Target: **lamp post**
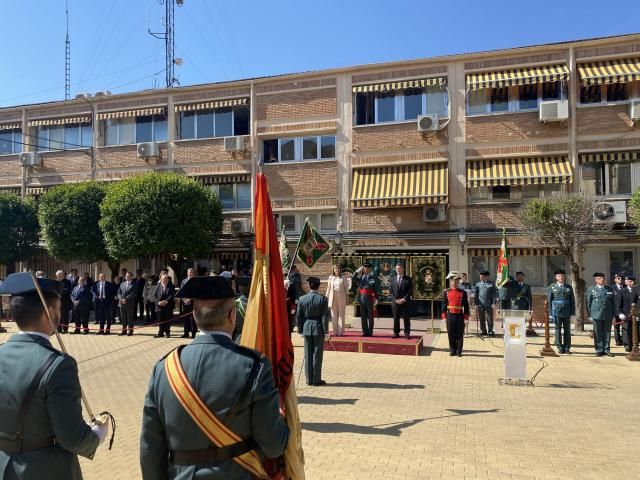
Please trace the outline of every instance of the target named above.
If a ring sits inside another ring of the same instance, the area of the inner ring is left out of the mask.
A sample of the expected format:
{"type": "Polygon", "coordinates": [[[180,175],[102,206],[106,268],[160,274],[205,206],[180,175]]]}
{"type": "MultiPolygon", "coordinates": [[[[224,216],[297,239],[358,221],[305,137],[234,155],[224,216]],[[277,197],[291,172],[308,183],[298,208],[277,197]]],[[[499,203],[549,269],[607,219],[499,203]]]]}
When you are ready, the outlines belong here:
{"type": "Polygon", "coordinates": [[[461,253],[464,254],[464,249],[467,237],[467,233],[465,229],[466,228],[461,227],[458,231],[458,237],[460,244],[461,249],[461,253]]]}
{"type": "Polygon", "coordinates": [[[632,328],[632,351],[626,355],[626,358],[631,361],[640,361],[640,355],[638,333],[638,316],[637,305],[634,303],[631,310],[631,317],[629,320],[629,327],[632,328]]]}
{"type": "Polygon", "coordinates": [[[342,232],[339,230],[337,230],[334,236],[334,247],[333,249],[334,253],[341,253],[342,236],[342,232]]]}

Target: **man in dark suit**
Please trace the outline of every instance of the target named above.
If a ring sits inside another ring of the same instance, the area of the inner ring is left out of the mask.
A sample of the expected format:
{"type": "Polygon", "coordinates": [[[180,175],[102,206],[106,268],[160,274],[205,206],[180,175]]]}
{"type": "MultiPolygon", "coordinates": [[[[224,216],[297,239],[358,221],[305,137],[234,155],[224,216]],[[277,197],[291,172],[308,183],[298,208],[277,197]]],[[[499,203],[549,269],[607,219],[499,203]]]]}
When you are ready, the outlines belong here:
{"type": "Polygon", "coordinates": [[[137,286],[135,281],[134,283],[131,272],[127,272],[124,281],[120,284],[117,296],[120,307],[120,313],[122,328],[120,335],[125,335],[129,336],[133,335],[133,329],[135,318],[135,313],[136,305],[135,300],[137,293],[137,286]]]}
{"type": "Polygon", "coordinates": [[[509,296],[511,303],[510,308],[514,310],[525,310],[529,311],[533,310],[532,299],[532,294],[531,287],[525,283],[525,273],[518,271],[520,272],[516,272],[516,279],[509,282],[508,284],[511,291],[509,296]]]}
{"type": "Polygon", "coordinates": [[[112,321],[112,306],[113,300],[116,294],[116,288],[113,283],[106,281],[106,276],[101,272],[98,277],[98,281],[92,286],[92,293],[94,302],[96,319],[99,324],[99,335],[109,335],[112,321]],[[105,328],[105,322],[106,324],[106,331],[105,328]]]}
{"type": "Polygon", "coordinates": [[[78,270],[76,269],[71,269],[70,271],[71,273],[65,278],[70,281],[72,288],[76,286],[78,282],[78,270]]]}
{"type": "Polygon", "coordinates": [[[168,274],[163,274],[160,279],[160,282],[156,288],[155,297],[154,295],[155,300],[157,319],[159,326],[159,331],[155,338],[160,338],[164,336],[168,338],[170,337],[170,325],[175,304],[174,299],[175,292],[173,287],[170,284],[168,274]]]}
{"type": "Polygon", "coordinates": [[[248,479],[257,477],[245,469],[247,463],[233,461],[241,454],[255,452],[261,458],[278,458],[284,451],[289,439],[289,430],[279,407],[279,394],[275,386],[271,364],[265,356],[254,350],[235,344],[231,339],[236,317],[235,293],[226,280],[219,277],[192,277],[177,294],[177,298],[192,298],[194,306],[194,318],[201,333],[189,344],[160,360],[154,367],[150,384],[144,403],[140,441],[140,460],[143,480],[152,480],[174,478],[195,478],[248,479]],[[184,374],[179,385],[190,384],[201,401],[198,410],[208,412],[200,426],[193,419],[194,407],[180,402],[174,390],[176,383],[175,373],[170,382],[168,375],[177,364],[184,374]],[[216,418],[237,437],[246,440],[234,443],[232,448],[216,448],[204,430],[216,432],[222,428],[211,425],[216,418]]]}
{"type": "Polygon", "coordinates": [[[56,273],[56,278],[61,286],[60,296],[61,312],[60,324],[58,327],[58,332],[63,333],[67,333],[69,328],[70,314],[72,307],[71,297],[70,296],[73,289],[73,285],[69,279],[65,277],[65,272],[59,269],[56,273]]]}
{"type": "Polygon", "coordinates": [[[394,319],[393,332],[393,338],[398,338],[400,331],[400,317],[403,317],[404,327],[404,335],[408,340],[410,337],[410,319],[412,307],[412,299],[413,283],[410,277],[405,275],[405,270],[403,265],[399,263],[395,266],[396,276],[390,282],[390,286],[392,305],[392,310],[394,319]]]}
{"type": "Polygon", "coordinates": [[[614,285],[611,287],[613,291],[615,296],[614,300],[616,307],[616,314],[614,320],[614,337],[616,346],[622,346],[623,344],[621,324],[617,322],[619,322],[617,314],[617,306],[619,301],[619,297],[622,291],[625,287],[624,283],[625,281],[624,275],[617,273],[614,278],[614,285]]]}
{"type": "Polygon", "coordinates": [[[45,303],[51,314],[51,319],[47,316],[29,273],[10,274],[0,288],[0,295],[11,295],[11,311],[19,331],[0,347],[0,390],[2,397],[0,404],[0,478],[6,480],[29,479],[81,479],[82,475],[77,455],[92,459],[98,446],[108,436],[108,422],[101,426],[86,424],[83,418],[81,404],[81,392],[76,361],[70,356],[54,349],[49,338],[60,322],[59,285],[57,281],[38,279],[45,303]]]}
{"type": "MultiPolygon", "coordinates": [[[[184,332],[181,338],[195,337],[197,330],[192,314],[193,308],[192,300],[184,297],[180,302],[180,313],[184,320],[183,329],[184,332]]],[[[187,277],[181,281],[180,288],[183,288],[187,281],[194,276],[194,268],[187,268],[187,277]]]]}
{"type": "Polygon", "coordinates": [[[73,334],[79,334],[81,326],[82,324],[82,333],[85,335],[89,333],[88,325],[90,313],[91,290],[87,285],[85,276],[78,278],[78,285],[73,290],[71,294],[71,298],[73,306],[73,316],[75,327],[73,334]]]}
{"type": "Polygon", "coordinates": [[[634,286],[635,279],[632,277],[627,277],[625,280],[625,286],[620,291],[620,293],[617,298],[617,308],[616,308],[618,319],[622,322],[622,340],[626,352],[631,352],[632,346],[632,330],[631,307],[633,303],[638,303],[638,294],[634,286]]]}

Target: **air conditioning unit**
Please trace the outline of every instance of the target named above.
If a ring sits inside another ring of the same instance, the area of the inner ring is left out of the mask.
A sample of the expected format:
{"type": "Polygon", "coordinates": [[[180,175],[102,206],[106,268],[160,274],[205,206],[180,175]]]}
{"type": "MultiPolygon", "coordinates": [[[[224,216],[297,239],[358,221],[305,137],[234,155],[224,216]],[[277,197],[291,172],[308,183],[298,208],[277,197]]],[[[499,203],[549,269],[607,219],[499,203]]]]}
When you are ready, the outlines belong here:
{"type": "Polygon", "coordinates": [[[418,116],[417,121],[417,131],[420,132],[436,131],[440,130],[439,119],[438,114],[432,114],[428,115],[424,115],[418,116]]]}
{"type": "Polygon", "coordinates": [[[554,122],[567,120],[569,112],[567,100],[551,100],[549,101],[541,101],[539,107],[539,122],[554,122]]]}
{"type": "Polygon", "coordinates": [[[442,222],[446,220],[447,216],[447,205],[428,205],[423,208],[423,221],[428,223],[435,222],[442,222]]]}
{"type": "Polygon", "coordinates": [[[145,158],[158,157],[160,154],[159,145],[155,142],[145,142],[137,145],[137,157],[141,158],[145,158]]]}
{"type": "Polygon", "coordinates": [[[24,152],[19,155],[19,161],[21,166],[39,166],[41,163],[41,155],[36,152],[24,152]]]}
{"type": "Polygon", "coordinates": [[[613,223],[627,223],[627,206],[625,201],[603,201],[596,204],[594,211],[594,217],[598,220],[613,223]]]}
{"type": "Polygon", "coordinates": [[[244,150],[244,138],[240,136],[234,136],[230,137],[224,137],[224,151],[235,152],[244,150]]]}
{"type": "Polygon", "coordinates": [[[231,229],[232,233],[250,233],[250,219],[236,219],[231,221],[231,229]]]}
{"type": "Polygon", "coordinates": [[[635,121],[640,121],[640,99],[633,99],[631,100],[630,101],[630,110],[629,114],[632,121],[637,122],[635,121]]]}

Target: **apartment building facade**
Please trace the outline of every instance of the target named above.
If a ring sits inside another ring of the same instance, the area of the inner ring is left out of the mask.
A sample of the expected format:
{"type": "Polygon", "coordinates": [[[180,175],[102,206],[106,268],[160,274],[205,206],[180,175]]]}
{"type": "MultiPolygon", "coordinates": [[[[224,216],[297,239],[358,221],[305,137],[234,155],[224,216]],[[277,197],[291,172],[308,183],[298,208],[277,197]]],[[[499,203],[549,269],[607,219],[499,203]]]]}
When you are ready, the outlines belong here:
{"type": "MultiPolygon", "coordinates": [[[[224,234],[219,246],[206,259],[194,259],[201,270],[231,264],[240,268],[251,261],[251,225],[252,181],[259,169],[269,178],[273,209],[292,249],[306,217],[333,243],[333,256],[325,256],[313,274],[328,275],[332,261],[351,268],[365,260],[373,261],[385,273],[395,261],[402,261],[418,281],[419,299],[427,301],[438,298],[446,269],[469,271],[473,280],[483,268],[495,271],[501,232],[506,227],[512,245],[512,268],[524,271],[538,293],[549,283],[553,269],[566,266],[566,260],[552,249],[531,244],[518,220],[518,209],[527,199],[557,195],[559,191],[593,193],[605,203],[603,214],[616,224],[613,232],[583,251],[587,274],[593,270],[633,274],[640,266],[637,229],[627,223],[626,202],[640,182],[640,127],[636,124],[640,110],[634,100],[640,97],[640,34],[373,65],[126,94],[94,96],[67,101],[0,109],[0,189],[36,196],[56,184],[86,180],[113,181],[146,171],[171,171],[193,177],[217,191],[225,209],[224,234]],[[33,166],[20,164],[20,152],[37,152],[33,166]]],[[[153,270],[153,259],[135,259],[127,265],[153,270]]]]}

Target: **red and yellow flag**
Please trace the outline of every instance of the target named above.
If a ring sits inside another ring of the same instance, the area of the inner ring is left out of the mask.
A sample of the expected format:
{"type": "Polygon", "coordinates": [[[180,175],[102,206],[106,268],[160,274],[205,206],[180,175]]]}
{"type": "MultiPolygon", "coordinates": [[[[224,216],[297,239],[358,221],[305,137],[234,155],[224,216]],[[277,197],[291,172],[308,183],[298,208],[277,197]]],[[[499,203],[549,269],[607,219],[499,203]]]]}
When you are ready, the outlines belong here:
{"type": "MultiPolygon", "coordinates": [[[[280,393],[281,403],[284,407],[286,418],[291,434],[284,456],[285,469],[284,478],[291,480],[304,480],[304,458],[301,439],[301,426],[299,417],[295,385],[292,381],[293,375],[294,353],[289,331],[289,326],[285,300],[286,296],[278,238],[269,195],[266,177],[258,172],[256,181],[254,223],[255,239],[253,275],[242,334],[241,344],[264,353],[272,363],[275,383],[280,393]]],[[[273,472],[273,465],[267,465],[267,471],[273,472]]]]}

